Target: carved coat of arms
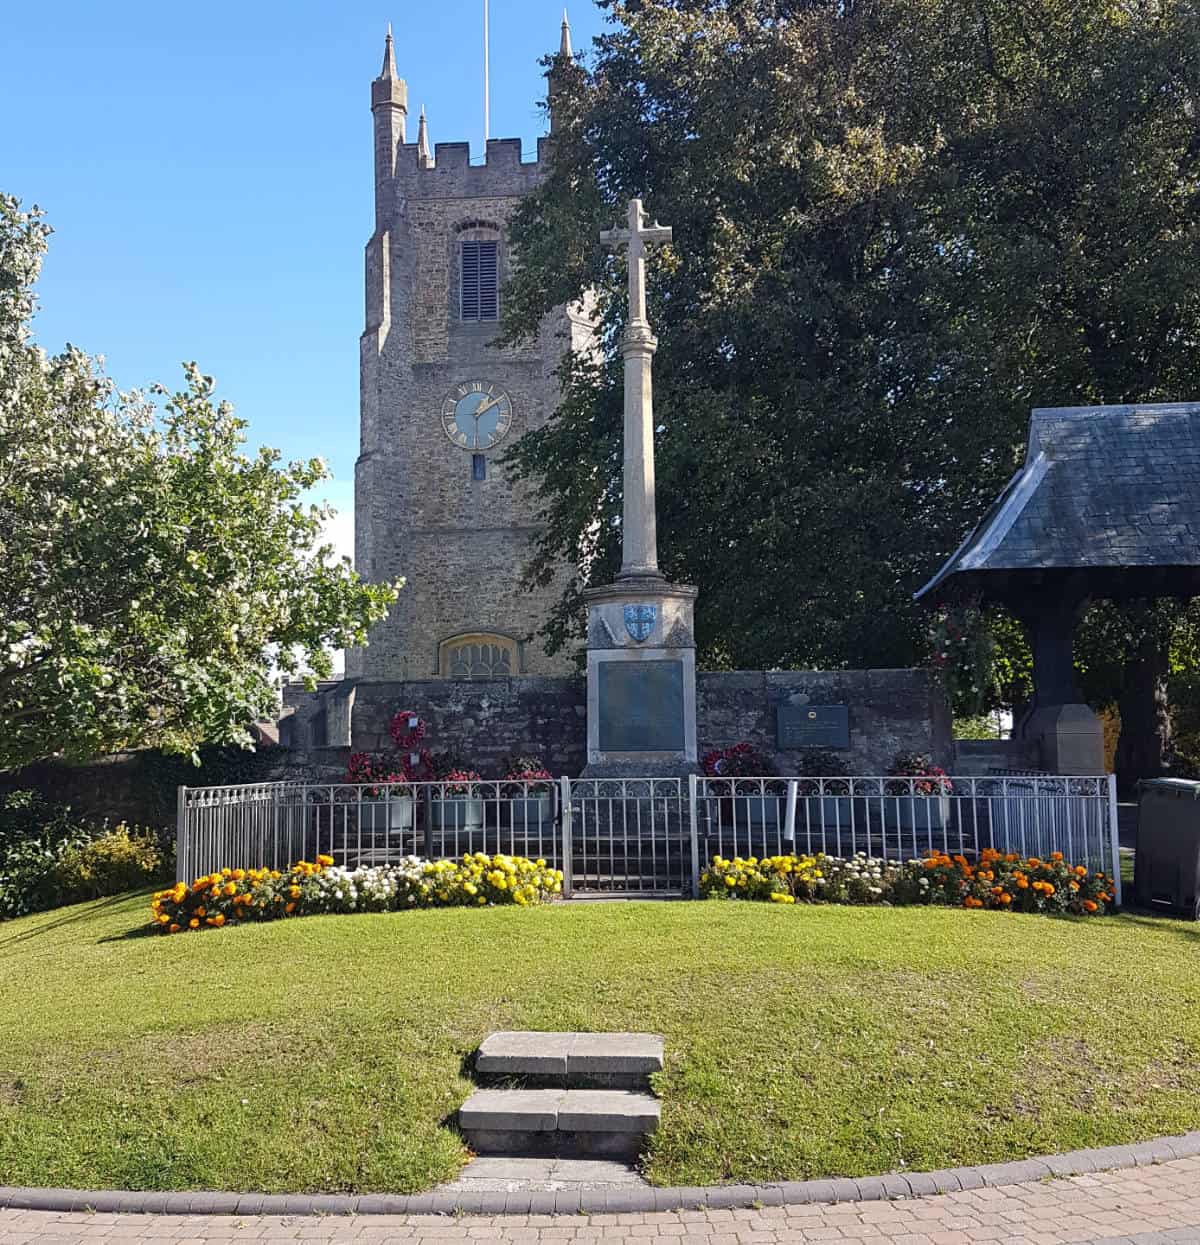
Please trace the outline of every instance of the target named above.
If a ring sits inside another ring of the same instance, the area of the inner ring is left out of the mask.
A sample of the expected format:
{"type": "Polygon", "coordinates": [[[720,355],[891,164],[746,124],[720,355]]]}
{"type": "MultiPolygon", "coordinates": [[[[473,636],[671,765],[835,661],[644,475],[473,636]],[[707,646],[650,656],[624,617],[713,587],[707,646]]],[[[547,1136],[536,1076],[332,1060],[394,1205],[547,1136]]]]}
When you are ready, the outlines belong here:
{"type": "Polygon", "coordinates": [[[657,605],[651,604],[632,604],[623,606],[624,625],[627,632],[634,641],[640,643],[645,641],[651,634],[657,621],[658,609],[657,605]]]}

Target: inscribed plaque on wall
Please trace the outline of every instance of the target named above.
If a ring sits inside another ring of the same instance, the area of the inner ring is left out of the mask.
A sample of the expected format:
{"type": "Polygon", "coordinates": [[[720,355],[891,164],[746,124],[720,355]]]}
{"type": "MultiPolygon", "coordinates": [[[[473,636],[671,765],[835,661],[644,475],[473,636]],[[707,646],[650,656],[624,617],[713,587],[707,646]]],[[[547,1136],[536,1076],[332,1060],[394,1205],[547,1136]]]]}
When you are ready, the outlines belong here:
{"type": "Polygon", "coordinates": [[[848,708],[843,705],[824,706],[780,704],[777,710],[777,746],[781,751],[809,747],[821,747],[835,749],[846,749],[850,747],[848,708]]]}
{"type": "Polygon", "coordinates": [[[605,661],[598,664],[598,746],[601,752],[680,752],[684,745],[683,662],[671,660],[605,661]]]}

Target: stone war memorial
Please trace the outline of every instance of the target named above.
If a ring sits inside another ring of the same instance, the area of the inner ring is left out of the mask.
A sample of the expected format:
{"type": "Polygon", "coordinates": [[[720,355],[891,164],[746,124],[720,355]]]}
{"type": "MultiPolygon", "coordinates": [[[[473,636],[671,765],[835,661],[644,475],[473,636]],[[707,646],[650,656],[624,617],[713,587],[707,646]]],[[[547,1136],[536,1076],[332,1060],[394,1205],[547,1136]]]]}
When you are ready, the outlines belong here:
{"type": "Polygon", "coordinates": [[[670,242],[671,228],[645,224],[642,202],[633,198],[628,207],[628,228],[605,231],[600,237],[608,245],[628,248],[629,314],[621,347],[624,364],[622,567],[614,583],[590,588],[584,595],[588,606],[587,723],[587,777],[685,773],[697,764],[694,617],[695,587],[668,583],[658,567],[653,434],[652,359],[657,344],[646,317],[645,278],[646,244],[670,242]]]}

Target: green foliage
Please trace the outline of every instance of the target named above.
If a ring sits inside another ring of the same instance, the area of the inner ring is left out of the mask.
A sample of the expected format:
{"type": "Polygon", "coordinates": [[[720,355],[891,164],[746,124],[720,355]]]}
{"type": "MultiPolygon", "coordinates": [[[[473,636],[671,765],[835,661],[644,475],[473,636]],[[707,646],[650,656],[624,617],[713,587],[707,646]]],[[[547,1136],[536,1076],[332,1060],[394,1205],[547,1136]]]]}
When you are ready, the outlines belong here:
{"type": "Polygon", "coordinates": [[[968,717],[955,716],[953,723],[953,737],[957,740],[997,739],[1001,737],[995,714],[982,714],[968,717]]]}
{"type": "Polygon", "coordinates": [[[54,894],[54,906],[114,895],[142,888],[165,879],[173,864],[169,854],[165,855],[154,832],[129,827],[122,823],[89,842],[72,844],[57,857],[50,872],[49,884],[54,894]]]}
{"type": "Polygon", "coordinates": [[[122,893],[163,879],[173,868],[173,850],[155,831],[120,824],[113,829],[93,823],[35,791],[21,790],[0,794],[0,920],[84,900],[122,893]]]}
{"type": "Polygon", "coordinates": [[[37,792],[22,790],[0,795],[0,919],[6,919],[54,906],[57,901],[57,887],[53,877],[56,865],[66,853],[87,842],[91,832],[69,809],[54,805],[37,792]]]}
{"type": "Polygon", "coordinates": [[[1174,746],[1172,770],[1178,776],[1191,779],[1200,779],[1200,670],[1194,669],[1172,675],[1168,682],[1169,697],[1173,712],[1174,746]]]}
{"type": "MultiPolygon", "coordinates": [[[[650,318],[661,343],[655,361],[659,527],[666,573],[701,586],[696,623],[702,661],[725,667],[908,665],[929,654],[925,620],[910,597],[982,515],[1020,460],[1030,406],[1176,398],[1199,388],[1200,281],[1195,109],[1200,70],[1200,16],[1183,0],[1157,4],[903,0],[795,5],[774,0],[608,2],[614,24],[598,42],[590,70],[566,77],[556,99],[555,167],[542,188],[523,202],[512,227],[523,260],[505,295],[507,336],[533,333],[547,311],[592,289],[601,327],[599,356],[567,358],[561,411],[509,451],[510,465],[540,490],[548,527],[532,575],[584,549],[586,574],[604,580],[619,560],[622,263],[597,243],[635,194],[676,236],[650,267],[650,318]]],[[[569,589],[547,638],[554,644],[579,629],[578,582],[569,589]]],[[[1001,644],[1000,682],[1023,680],[1021,643],[1001,644]]]]}
{"type": "Polygon", "coordinates": [[[329,510],[302,502],[302,494],[328,475],[320,459],[282,464],[277,450],[243,453],[245,423],[214,397],[214,381],[187,363],[182,391],[119,392],[93,359],[70,346],[60,357],[47,357],[30,339],[33,287],[46,245],[47,228],[10,197],[0,196],[0,573],[7,606],[0,620],[0,771],[52,756],[81,759],[118,750],[154,746],[190,756],[201,743],[247,745],[249,724],[277,710],[276,671],[328,674],[332,649],[365,642],[368,627],[385,615],[400,585],[366,585],[320,538],[329,510]]]}

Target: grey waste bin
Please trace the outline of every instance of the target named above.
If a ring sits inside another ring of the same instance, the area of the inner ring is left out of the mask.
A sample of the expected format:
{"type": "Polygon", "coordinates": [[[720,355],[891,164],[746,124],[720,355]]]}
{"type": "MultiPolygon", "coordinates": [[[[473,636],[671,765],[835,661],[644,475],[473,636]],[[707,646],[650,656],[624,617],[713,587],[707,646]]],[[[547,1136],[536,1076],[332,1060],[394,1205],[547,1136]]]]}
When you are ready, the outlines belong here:
{"type": "Polygon", "coordinates": [[[1200,782],[1178,779],[1152,779],[1139,784],[1139,816],[1135,866],[1135,897],[1138,906],[1171,910],[1200,920],[1200,782]]]}

